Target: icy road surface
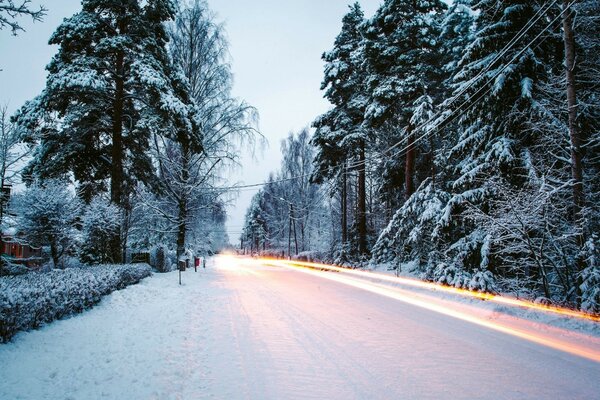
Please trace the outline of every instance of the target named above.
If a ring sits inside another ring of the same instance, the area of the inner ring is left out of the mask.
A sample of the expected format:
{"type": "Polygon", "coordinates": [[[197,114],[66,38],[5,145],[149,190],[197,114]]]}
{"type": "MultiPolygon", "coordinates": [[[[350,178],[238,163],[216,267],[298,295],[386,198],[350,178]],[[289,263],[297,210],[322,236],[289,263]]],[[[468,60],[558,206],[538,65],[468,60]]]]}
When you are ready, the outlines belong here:
{"type": "Polygon", "coordinates": [[[221,258],[209,263],[207,271],[183,273],[183,286],[178,285],[177,272],[153,276],[140,284],[112,294],[92,310],[69,319],[56,322],[40,330],[17,335],[11,344],[0,345],[0,399],[225,399],[289,400],[298,399],[453,399],[600,399],[600,363],[357,288],[292,269],[275,267],[229,258],[221,258]]]}

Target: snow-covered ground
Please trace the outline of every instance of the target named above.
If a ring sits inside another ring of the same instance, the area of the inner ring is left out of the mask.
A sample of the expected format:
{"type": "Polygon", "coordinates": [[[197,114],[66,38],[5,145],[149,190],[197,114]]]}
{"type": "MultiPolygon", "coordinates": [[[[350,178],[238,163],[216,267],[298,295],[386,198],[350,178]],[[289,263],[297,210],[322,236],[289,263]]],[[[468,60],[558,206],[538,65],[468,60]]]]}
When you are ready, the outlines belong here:
{"type": "MultiPolygon", "coordinates": [[[[291,269],[244,262],[234,258],[219,258],[209,263],[207,270],[184,272],[182,286],[178,285],[177,273],[157,274],[139,284],[109,295],[91,311],[47,326],[40,330],[18,334],[10,344],[0,345],[0,399],[412,399],[599,399],[598,385],[600,363],[527,340],[360,288],[324,278],[317,273],[305,273],[291,269]]],[[[591,338],[584,344],[594,352],[600,351],[599,343],[591,338]]]]}

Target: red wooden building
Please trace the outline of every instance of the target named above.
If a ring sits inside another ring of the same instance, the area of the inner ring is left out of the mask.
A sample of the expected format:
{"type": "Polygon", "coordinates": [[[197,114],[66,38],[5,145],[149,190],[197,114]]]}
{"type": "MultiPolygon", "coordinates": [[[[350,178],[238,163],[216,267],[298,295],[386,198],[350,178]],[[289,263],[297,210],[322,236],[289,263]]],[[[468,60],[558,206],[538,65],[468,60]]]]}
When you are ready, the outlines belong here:
{"type": "Polygon", "coordinates": [[[0,254],[5,258],[9,260],[13,263],[20,264],[30,267],[36,267],[41,265],[42,259],[42,251],[41,247],[37,248],[27,244],[25,240],[20,237],[15,227],[14,215],[7,213],[6,210],[11,195],[12,185],[5,185],[0,188],[0,212],[3,217],[3,223],[10,227],[5,231],[1,232],[0,241],[0,254]]]}
{"type": "Polygon", "coordinates": [[[0,250],[2,255],[13,263],[26,265],[28,267],[36,267],[41,265],[42,259],[42,251],[41,247],[37,248],[29,245],[17,238],[7,235],[2,235],[0,250]]]}

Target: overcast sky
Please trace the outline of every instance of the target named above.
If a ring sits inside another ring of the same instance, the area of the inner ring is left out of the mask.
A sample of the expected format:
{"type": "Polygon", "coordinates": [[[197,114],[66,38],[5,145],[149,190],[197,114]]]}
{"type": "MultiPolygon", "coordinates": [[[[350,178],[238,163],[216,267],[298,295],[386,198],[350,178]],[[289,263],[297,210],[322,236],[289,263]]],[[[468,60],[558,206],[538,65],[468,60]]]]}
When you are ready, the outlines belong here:
{"type": "MultiPolygon", "coordinates": [[[[245,100],[259,110],[261,132],[268,139],[269,147],[257,154],[255,161],[246,153],[243,157],[243,169],[231,174],[231,183],[243,182],[247,184],[264,182],[270,173],[280,166],[280,141],[291,131],[297,131],[310,124],[314,118],[329,108],[319,89],[323,71],[323,65],[320,57],[323,52],[330,49],[341,27],[341,20],[351,0],[209,0],[209,5],[225,23],[229,39],[235,78],[234,95],[245,100]]],[[[57,49],[47,45],[50,35],[63,19],[80,10],[80,0],[33,0],[32,5],[45,4],[49,11],[43,23],[33,23],[25,19],[21,22],[27,31],[13,38],[7,30],[0,31],[0,85],[0,104],[8,103],[11,110],[15,110],[42,90],[45,82],[45,67],[57,49]]],[[[232,242],[236,244],[243,222],[244,214],[254,191],[243,191],[229,209],[228,231],[232,242]]],[[[380,4],[380,0],[360,0],[366,15],[369,18],[380,4]]]]}

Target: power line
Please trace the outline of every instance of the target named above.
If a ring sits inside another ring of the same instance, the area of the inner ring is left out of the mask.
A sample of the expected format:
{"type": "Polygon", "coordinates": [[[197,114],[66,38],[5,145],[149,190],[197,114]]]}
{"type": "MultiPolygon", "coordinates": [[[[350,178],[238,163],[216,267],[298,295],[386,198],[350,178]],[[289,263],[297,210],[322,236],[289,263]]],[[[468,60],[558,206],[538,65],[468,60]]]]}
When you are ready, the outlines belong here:
{"type": "MultiPolygon", "coordinates": [[[[477,95],[490,83],[494,80],[509,67],[510,67],[512,63],[526,51],[540,38],[542,34],[552,27],[552,26],[564,13],[576,1],[572,1],[531,41],[507,63],[489,80],[482,85],[472,96],[473,97],[477,95]]],[[[457,113],[470,100],[465,100],[455,111],[448,116],[446,116],[444,120],[431,129],[426,131],[423,135],[419,137],[410,145],[404,147],[400,151],[393,155],[394,158],[405,154],[406,151],[417,144],[420,141],[431,135],[456,118],[456,115],[451,115],[457,113]]],[[[489,92],[494,88],[490,86],[476,101],[469,106],[470,108],[485,96],[489,92]]]]}
{"type": "MultiPolygon", "coordinates": [[[[486,72],[513,47],[517,44],[520,39],[532,28],[537,21],[544,16],[546,12],[559,1],[555,0],[552,3],[539,9],[537,13],[528,22],[483,69],[458,93],[445,102],[445,106],[447,107],[459,98],[478,82],[481,76],[486,72]]],[[[424,122],[414,128],[413,134],[418,131],[427,127],[444,114],[445,110],[441,110],[424,122]]],[[[463,106],[468,102],[464,101],[460,106],[446,116],[444,120],[431,130],[435,132],[441,123],[455,119],[452,115],[458,113],[463,106]]],[[[409,137],[405,137],[381,153],[380,156],[383,156],[409,139],[409,137]]],[[[498,73],[482,86],[483,88],[500,74],[498,73]]],[[[540,34],[546,31],[556,21],[552,21],[540,34]]],[[[352,167],[361,166],[365,162],[358,162],[352,167]]],[[[505,64],[504,69],[500,73],[510,65],[516,57],[507,64],[505,64]]],[[[420,140],[416,140],[413,144],[407,147],[408,149],[414,146],[420,140]]],[[[521,51],[525,51],[539,36],[521,51]]],[[[401,152],[405,151],[406,148],[392,156],[397,157],[401,152]]],[[[369,157],[368,160],[374,161],[373,157],[369,157]]],[[[478,91],[472,96],[475,96],[480,92],[478,91]]]]}
{"type": "MultiPolygon", "coordinates": [[[[486,72],[517,43],[558,1],[554,0],[541,8],[528,22],[487,65],[475,78],[472,78],[469,84],[462,88],[460,92],[452,97],[445,105],[451,104],[465,93],[472,87],[479,82],[480,77],[486,72]]],[[[500,69],[473,94],[471,98],[475,97],[503,72],[552,26],[576,1],[572,1],[531,41],[508,62],[500,69]]],[[[454,120],[463,107],[469,103],[470,99],[460,104],[456,109],[445,115],[441,122],[430,129],[426,130],[424,134],[415,139],[413,143],[404,147],[390,157],[396,157],[404,155],[406,151],[454,120]]],[[[219,188],[212,188],[212,190],[221,191],[228,191],[260,188],[268,185],[292,181],[312,176],[314,172],[308,174],[304,174],[286,178],[260,183],[219,188]]],[[[419,125],[414,129],[413,133],[430,126],[431,123],[439,119],[445,111],[442,110],[419,125]]],[[[365,165],[367,161],[374,161],[375,157],[368,157],[363,161],[356,161],[346,165],[346,167],[351,169],[365,165]]],[[[378,157],[382,157],[408,140],[407,136],[381,153],[378,157]]],[[[469,105],[469,108],[478,103],[493,87],[489,87],[479,98],[469,105]]],[[[332,166],[315,171],[318,172],[325,172],[334,170],[343,166],[332,166]]],[[[349,172],[341,172],[347,174],[349,172]]]]}

